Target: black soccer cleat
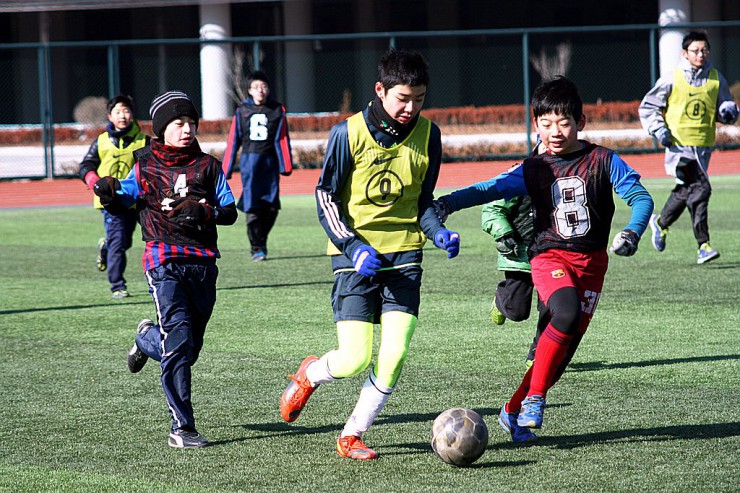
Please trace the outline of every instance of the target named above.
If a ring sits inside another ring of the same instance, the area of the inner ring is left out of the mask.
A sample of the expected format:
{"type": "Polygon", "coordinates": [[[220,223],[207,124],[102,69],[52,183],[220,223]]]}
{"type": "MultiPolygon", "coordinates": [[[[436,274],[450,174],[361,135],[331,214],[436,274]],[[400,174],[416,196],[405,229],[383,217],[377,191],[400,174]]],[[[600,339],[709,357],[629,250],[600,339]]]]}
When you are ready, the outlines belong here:
{"type": "MultiPolygon", "coordinates": [[[[128,369],[132,373],[138,373],[144,366],[149,358],[146,354],[141,351],[135,342],[128,355],[127,362],[128,369]]],[[[145,332],[155,325],[153,321],[149,319],[142,319],[137,326],[137,335],[145,332]]]]}
{"type": "Polygon", "coordinates": [[[208,445],[207,439],[196,431],[187,431],[182,429],[178,429],[169,433],[168,445],[173,448],[185,449],[194,448],[200,448],[208,445]]]}

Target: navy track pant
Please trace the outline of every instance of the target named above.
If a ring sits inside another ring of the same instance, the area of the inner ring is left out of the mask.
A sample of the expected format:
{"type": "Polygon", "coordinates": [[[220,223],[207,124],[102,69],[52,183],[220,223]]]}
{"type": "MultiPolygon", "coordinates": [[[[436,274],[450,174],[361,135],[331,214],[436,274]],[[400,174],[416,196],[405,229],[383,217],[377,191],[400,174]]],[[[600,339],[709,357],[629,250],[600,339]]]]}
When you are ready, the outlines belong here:
{"type": "Polygon", "coordinates": [[[150,293],[154,301],[157,312],[158,324],[146,332],[143,337],[137,334],[137,344],[142,351],[150,357],[160,362],[161,370],[161,382],[172,421],[172,430],[180,429],[195,430],[195,421],[191,399],[191,367],[197,360],[203,345],[205,329],[212,313],[216,298],[216,282],[219,268],[214,264],[172,262],[149,270],[146,274],[150,293]]]}

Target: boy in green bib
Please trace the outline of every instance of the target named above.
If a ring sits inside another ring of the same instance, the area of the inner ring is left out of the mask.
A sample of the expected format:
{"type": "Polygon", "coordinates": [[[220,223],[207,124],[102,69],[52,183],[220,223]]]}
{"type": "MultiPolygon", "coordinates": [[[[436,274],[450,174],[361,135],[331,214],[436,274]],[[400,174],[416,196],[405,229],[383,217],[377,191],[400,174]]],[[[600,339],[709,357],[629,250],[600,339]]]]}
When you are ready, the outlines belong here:
{"type": "MultiPolygon", "coordinates": [[[[120,94],[107,101],[108,124],[106,129],[90,146],[80,165],[79,176],[91,190],[99,178],[110,176],[120,180],[127,177],[136,160],[133,152],[149,145],[149,137],[144,134],[134,116],[134,105],[131,96],[120,94]]],[[[127,263],[126,252],[132,245],[133,236],[138,220],[138,213],[134,207],[118,215],[111,214],[103,208],[98,197],[93,195],[94,207],[100,210],[103,217],[105,237],[99,239],[96,265],[99,271],[106,271],[113,299],[127,298],[129,295],[124,274],[127,263]]]]}
{"type": "Polygon", "coordinates": [[[660,214],[652,214],[650,222],[653,246],[659,253],[665,249],[668,229],[688,207],[694,234],[698,244],[697,263],[702,264],[718,258],[721,254],[709,244],[708,207],[711,189],[707,170],[715,141],[715,125],[717,121],[731,125],[737,120],[739,111],[724,77],[709,61],[710,46],[706,32],[690,31],[683,39],[681,60],[678,67],[671,73],[662,76],[644,98],[639,107],[639,116],[643,127],[665,147],[665,167],[667,174],[675,177],[676,184],[660,214]]]}
{"type": "Polygon", "coordinates": [[[320,357],[310,356],[304,359],[280,400],[280,413],[287,423],[295,420],[318,385],[359,374],[369,366],[372,358],[374,324],[381,324],[380,344],[374,366],[370,370],[355,407],[337,441],[336,451],[342,457],[358,460],[374,460],[379,455],[361,440],[395,389],[417,321],[420,298],[423,246],[428,238],[451,259],[459,253],[459,235],[446,229],[435,213],[433,195],[441,164],[441,132],[434,123],[420,115],[429,80],[427,63],[419,53],[392,49],[380,59],[374,100],[363,110],[333,128],[330,135],[323,170],[315,193],[319,220],[329,239],[328,250],[335,279],[331,297],[338,340],[338,347],[320,357]]]}

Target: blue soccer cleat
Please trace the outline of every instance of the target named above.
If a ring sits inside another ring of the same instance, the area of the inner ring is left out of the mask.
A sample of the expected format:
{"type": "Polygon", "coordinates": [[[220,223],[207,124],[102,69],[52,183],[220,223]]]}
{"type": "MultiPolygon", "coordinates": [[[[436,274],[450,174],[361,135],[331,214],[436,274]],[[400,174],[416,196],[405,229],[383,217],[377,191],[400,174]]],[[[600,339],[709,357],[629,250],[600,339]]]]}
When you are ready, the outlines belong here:
{"type": "Polygon", "coordinates": [[[498,421],[502,429],[511,435],[511,438],[514,443],[529,443],[537,440],[537,436],[528,428],[524,427],[518,425],[517,420],[519,413],[518,411],[509,413],[505,411],[506,403],[503,404],[500,412],[498,421]]]}
{"type": "Polygon", "coordinates": [[[666,237],[668,232],[668,228],[661,228],[658,223],[658,219],[660,218],[660,215],[652,214],[650,218],[649,224],[652,232],[652,244],[656,251],[661,252],[665,250],[666,244],[666,237]]]}
{"type": "Polygon", "coordinates": [[[546,402],[543,396],[539,395],[534,395],[524,399],[522,403],[522,407],[517,420],[517,424],[521,427],[534,428],[541,428],[543,420],[543,416],[546,402]]]}
{"type": "Polygon", "coordinates": [[[698,251],[697,256],[697,264],[702,264],[710,261],[720,257],[720,254],[718,250],[712,248],[710,244],[707,242],[702,244],[698,251]]]}

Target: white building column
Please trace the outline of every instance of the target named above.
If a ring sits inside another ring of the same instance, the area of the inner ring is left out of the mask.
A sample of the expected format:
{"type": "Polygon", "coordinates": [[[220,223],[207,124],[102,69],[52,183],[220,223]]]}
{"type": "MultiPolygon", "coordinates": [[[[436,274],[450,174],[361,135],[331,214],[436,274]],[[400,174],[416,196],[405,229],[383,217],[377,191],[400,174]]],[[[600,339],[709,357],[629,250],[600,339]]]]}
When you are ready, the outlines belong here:
{"type": "MultiPolygon", "coordinates": [[[[202,105],[201,118],[208,120],[231,118],[233,111],[232,99],[230,95],[233,91],[231,75],[231,45],[223,43],[215,44],[202,44],[200,50],[200,64],[202,105]]],[[[231,13],[229,4],[209,4],[201,3],[200,8],[200,40],[219,40],[231,37],[231,13]]]]}
{"type": "Polygon", "coordinates": [[[659,19],[659,24],[667,29],[661,30],[659,41],[659,55],[660,75],[662,76],[674,70],[677,66],[680,60],[682,48],[681,44],[686,31],[679,29],[673,29],[667,28],[672,24],[691,22],[691,5],[690,0],[659,0],[659,7],[660,12],[659,19]]]}
{"type": "MultiPolygon", "coordinates": [[[[288,76],[285,81],[286,92],[282,97],[289,112],[303,112],[316,111],[315,106],[314,84],[315,78],[313,66],[314,61],[313,44],[308,41],[294,41],[285,43],[285,65],[288,76]]],[[[312,33],[312,13],[310,0],[295,0],[283,2],[284,31],[286,35],[300,35],[312,33]]]]}

